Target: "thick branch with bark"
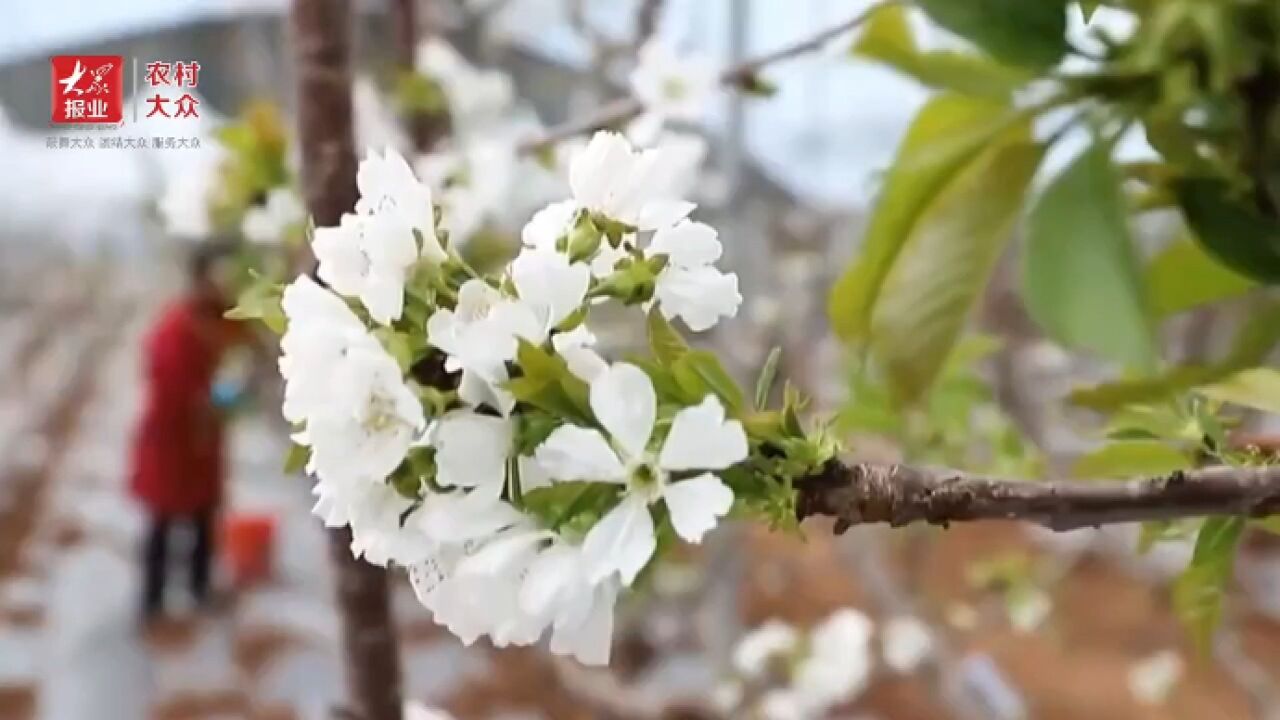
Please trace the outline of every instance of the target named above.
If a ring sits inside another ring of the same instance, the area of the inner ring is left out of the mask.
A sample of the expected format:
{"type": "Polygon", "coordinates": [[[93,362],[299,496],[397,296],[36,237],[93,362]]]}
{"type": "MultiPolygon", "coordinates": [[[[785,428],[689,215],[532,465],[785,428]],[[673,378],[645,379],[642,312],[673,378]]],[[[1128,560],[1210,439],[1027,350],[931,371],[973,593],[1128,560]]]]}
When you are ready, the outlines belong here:
{"type": "MultiPolygon", "coordinates": [[[[865,23],[880,5],[875,6],[838,24],[826,28],[812,35],[766,54],[726,68],[720,75],[721,83],[730,86],[741,86],[751,81],[759,71],[772,64],[819,50],[828,43],[865,23]]],[[[537,153],[565,139],[620,125],[640,115],[643,110],[642,104],[634,98],[628,97],[618,99],[604,105],[589,117],[574,120],[549,130],[541,136],[521,143],[518,149],[521,154],[537,153]]]]}
{"type": "Polygon", "coordinates": [[[1261,468],[1214,467],[1175,472],[1168,475],[1120,482],[1088,481],[1023,481],[968,474],[953,470],[877,464],[847,464],[832,460],[820,472],[797,481],[799,518],[822,515],[836,518],[837,533],[859,523],[887,523],[895,527],[920,522],[945,526],[953,522],[1000,519],[1032,522],[1060,531],[1118,523],[1224,515],[1259,517],[1280,513],[1280,466],[1261,468]]]}
{"type": "MultiPolygon", "coordinates": [[[[352,16],[349,0],[295,0],[290,14],[298,69],[299,137],[307,208],[318,226],[334,226],[357,200],[350,65],[352,16]]],[[[349,531],[344,527],[330,532],[331,556],[336,572],[338,601],[343,624],[344,660],[353,715],[364,720],[401,720],[402,707],[398,649],[393,631],[386,570],[352,557],[349,531]]]]}

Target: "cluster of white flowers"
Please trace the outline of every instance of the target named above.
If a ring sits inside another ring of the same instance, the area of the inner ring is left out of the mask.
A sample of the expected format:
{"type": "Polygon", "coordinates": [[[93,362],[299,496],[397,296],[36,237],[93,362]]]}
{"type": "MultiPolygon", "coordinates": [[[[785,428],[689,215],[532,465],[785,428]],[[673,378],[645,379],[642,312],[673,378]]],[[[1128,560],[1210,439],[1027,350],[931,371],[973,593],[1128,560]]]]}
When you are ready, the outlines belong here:
{"type": "Polygon", "coordinates": [[[769,720],[807,720],[825,717],[832,708],[854,699],[868,687],[873,668],[872,641],[873,624],[866,615],[852,608],[842,608],[805,633],[779,620],[771,620],[743,636],[735,648],[732,660],[736,677],[718,688],[713,699],[724,712],[763,717],[769,720]],[[752,684],[764,689],[748,699],[744,690],[752,684]],[[752,707],[740,707],[747,701],[752,707]]]}
{"type": "Polygon", "coordinates": [[[420,602],[465,643],[486,635],[495,645],[530,644],[549,634],[550,650],[596,664],[609,660],[615,600],[650,562],[664,535],[696,543],[729,512],[736,498],[721,474],[748,458],[748,440],[742,425],[712,392],[676,398],[658,390],[649,368],[602,359],[586,322],[593,307],[613,301],[704,330],[735,314],[741,301],[735,276],[714,267],[723,249],[714,228],[689,218],[695,206],[671,191],[673,158],[662,147],[639,151],[619,134],[597,133],[569,167],[571,198],[539,211],[522,231],[523,247],[511,265],[495,277],[480,276],[458,257],[439,223],[431,190],[399,155],[371,153],[358,167],[359,202],[335,227],[317,227],[313,241],[321,284],[302,276],[284,289],[282,308],[288,321],[279,367],[286,381],[283,415],[296,426],[295,441],[309,450],[307,470],[316,477],[317,511],[330,526],[350,526],[353,552],[371,562],[406,566],[420,602]],[[449,381],[416,380],[424,362],[449,381]]]}

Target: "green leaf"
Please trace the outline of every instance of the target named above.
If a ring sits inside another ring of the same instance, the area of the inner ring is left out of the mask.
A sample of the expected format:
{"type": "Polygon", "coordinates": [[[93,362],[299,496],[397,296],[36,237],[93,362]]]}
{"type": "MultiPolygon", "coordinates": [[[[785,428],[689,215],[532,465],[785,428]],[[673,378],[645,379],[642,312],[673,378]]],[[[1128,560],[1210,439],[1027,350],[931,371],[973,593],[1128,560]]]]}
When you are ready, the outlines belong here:
{"type": "Polygon", "coordinates": [[[689,351],[689,346],[680,334],[660,312],[656,304],[648,313],[647,321],[648,339],[651,351],[656,359],[661,363],[668,366],[672,365],[681,357],[689,351]]]}
{"type": "Polygon", "coordinates": [[[1112,443],[1078,458],[1072,466],[1073,477],[1089,479],[1123,479],[1142,476],[1162,475],[1191,466],[1192,462],[1186,453],[1166,442],[1154,440],[1129,440],[1112,443]]]}
{"type": "Polygon", "coordinates": [[[1226,181],[1207,178],[1190,178],[1177,182],[1175,191],[1187,222],[1206,251],[1237,272],[1264,283],[1280,283],[1280,221],[1262,216],[1244,201],[1233,196],[1226,181]]]}
{"type": "Polygon", "coordinates": [[[1240,517],[1210,518],[1201,525],[1191,563],[1174,584],[1173,601],[1176,614],[1192,635],[1193,640],[1202,653],[1208,653],[1215,630],[1220,620],[1225,589],[1232,578],[1236,548],[1245,526],[1245,521],[1240,517]]]}
{"type": "Polygon", "coordinates": [[[997,58],[1013,64],[1040,68],[1054,65],[1065,55],[1069,48],[1066,38],[1066,0],[918,0],[917,4],[939,25],[973,42],[997,58]]]}
{"type": "Polygon", "coordinates": [[[1185,237],[1177,240],[1165,248],[1152,259],[1146,268],[1146,282],[1151,299],[1152,309],[1157,316],[1167,316],[1207,304],[1242,295],[1257,286],[1253,280],[1232,270],[1210,255],[1192,239],[1185,237]]]}
{"type": "Polygon", "coordinates": [[[872,213],[859,253],[833,287],[829,297],[828,310],[833,329],[846,342],[865,341],[870,324],[871,314],[882,284],[916,223],[931,201],[1015,116],[1007,104],[990,100],[945,94],[934,98],[917,114],[900,147],[872,213]]]}
{"type": "Polygon", "coordinates": [[[740,417],[745,409],[745,400],[741,390],[723,367],[717,356],[706,351],[689,351],[678,359],[671,367],[676,380],[682,388],[698,397],[704,397],[707,392],[714,393],[724,404],[728,415],[732,417],[740,417]]]}
{"type": "Polygon", "coordinates": [[[282,309],[282,287],[265,279],[265,277],[257,276],[252,282],[238,297],[236,306],[224,314],[226,318],[236,320],[248,320],[255,319],[260,321],[275,333],[283,335],[288,321],[282,309]]]}
{"type": "Polygon", "coordinates": [[[853,54],[876,60],[932,88],[955,91],[967,95],[1007,98],[1014,89],[1026,83],[1031,78],[1026,72],[993,61],[986,57],[970,53],[946,50],[922,51],[918,48],[911,33],[906,8],[899,5],[885,5],[875,12],[851,50],[853,54]]]}
{"type": "Polygon", "coordinates": [[[1280,303],[1273,303],[1254,313],[1240,330],[1227,357],[1212,365],[1179,366],[1150,377],[1117,381],[1072,391],[1069,398],[1072,403],[1099,411],[1111,411],[1127,405],[1156,402],[1188,390],[1210,386],[1229,377],[1238,372],[1262,365],[1271,351],[1280,340],[1280,303]]]}
{"type": "Polygon", "coordinates": [[[311,455],[311,447],[291,442],[283,464],[283,472],[287,474],[295,474],[302,471],[306,466],[310,459],[311,455]]]}
{"type": "Polygon", "coordinates": [[[1042,156],[1042,147],[1030,142],[1030,125],[1024,122],[1016,125],[964,167],[919,215],[883,282],[871,316],[870,346],[873,354],[885,372],[893,396],[899,404],[909,404],[919,399],[929,388],[944,365],[1011,234],[1021,212],[1023,197],[1042,156]]]}
{"type": "Polygon", "coordinates": [[[373,334],[387,351],[396,361],[402,372],[407,373],[413,363],[413,357],[412,340],[408,334],[386,327],[382,327],[373,331],[373,334]]]}
{"type": "Polygon", "coordinates": [[[1090,22],[1093,15],[1102,4],[1102,0],[1079,0],[1078,4],[1084,20],[1086,24],[1090,22]]]}
{"type": "Polygon", "coordinates": [[[767,403],[768,397],[775,380],[782,352],[781,347],[775,346],[768,354],[757,379],[754,398],[756,409],[763,409],[767,403]]]}
{"type": "Polygon", "coordinates": [[[1260,367],[1239,371],[1218,382],[1198,388],[1199,392],[1212,399],[1235,404],[1269,413],[1280,415],[1280,370],[1260,367]]]}
{"type": "Polygon", "coordinates": [[[1109,146],[1096,142],[1052,182],[1031,210],[1024,260],[1023,291],[1030,313],[1049,334],[1064,345],[1082,347],[1129,366],[1146,369],[1155,365],[1156,353],[1147,300],[1121,200],[1119,182],[1108,155],[1109,146]]]}

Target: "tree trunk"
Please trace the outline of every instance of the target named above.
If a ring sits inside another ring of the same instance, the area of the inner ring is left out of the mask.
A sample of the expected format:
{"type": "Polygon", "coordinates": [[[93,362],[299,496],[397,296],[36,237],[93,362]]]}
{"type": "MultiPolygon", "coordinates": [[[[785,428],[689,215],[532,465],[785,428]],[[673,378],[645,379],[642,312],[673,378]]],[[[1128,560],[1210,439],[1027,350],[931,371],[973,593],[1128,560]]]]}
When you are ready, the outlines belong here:
{"type": "MultiPolygon", "coordinates": [[[[414,72],[416,50],[420,37],[430,34],[424,28],[423,16],[430,17],[430,13],[421,13],[425,0],[390,0],[388,12],[396,64],[399,72],[414,72]]],[[[450,128],[448,115],[430,115],[422,113],[411,113],[403,118],[414,152],[426,153],[432,150],[438,142],[448,135],[450,128]]]]}
{"type": "MultiPolygon", "coordinates": [[[[298,76],[299,138],[301,152],[303,188],[308,208],[317,226],[336,226],[344,212],[351,211],[357,198],[350,63],[353,19],[349,0],[294,0],[291,17],[298,76]]],[[[402,720],[400,663],[392,619],[386,571],[352,557],[349,531],[344,528],[330,532],[331,558],[335,570],[339,608],[342,619],[345,669],[351,708],[344,714],[364,720],[402,720]]]]}

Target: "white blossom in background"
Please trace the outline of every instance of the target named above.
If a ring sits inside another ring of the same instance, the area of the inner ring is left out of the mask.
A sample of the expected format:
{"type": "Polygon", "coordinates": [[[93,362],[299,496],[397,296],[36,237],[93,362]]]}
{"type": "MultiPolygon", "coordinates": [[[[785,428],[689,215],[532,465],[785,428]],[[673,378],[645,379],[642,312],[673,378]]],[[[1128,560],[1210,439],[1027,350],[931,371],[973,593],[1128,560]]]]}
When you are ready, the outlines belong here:
{"type": "Polygon", "coordinates": [[[608,440],[597,430],[570,425],[559,426],[536,451],[536,459],[554,479],[562,481],[588,480],[618,483],[627,488],[620,502],[588,532],[582,547],[591,581],[600,581],[617,572],[624,585],[630,585],[652,556],[657,544],[650,505],[663,501],[677,535],[695,544],[728,512],[733,502],[733,493],[713,472],[702,472],[689,479],[673,480],[672,472],[723,470],[747,458],[747,435],[737,420],[726,420],[723,407],[714,396],[707,396],[700,405],[681,410],[672,421],[670,432],[657,453],[649,449],[656,418],[656,397],[650,377],[633,365],[619,363],[600,373],[590,385],[590,407],[609,435],[608,440]]]}
{"type": "Polygon", "coordinates": [[[421,703],[413,701],[406,701],[403,710],[403,720],[454,720],[453,716],[446,712],[435,708],[429,707],[421,703]]]}
{"type": "Polygon", "coordinates": [[[1043,590],[1038,588],[1032,588],[1024,593],[1019,593],[1010,599],[1008,609],[1010,622],[1014,628],[1023,633],[1032,633],[1047,620],[1053,609],[1053,602],[1051,596],[1043,590]]]}
{"type": "Polygon", "coordinates": [[[355,141],[357,147],[375,147],[390,148],[403,152],[409,148],[409,140],[395,111],[379,91],[374,81],[366,76],[357,76],[353,82],[352,106],[355,141]]]}
{"type": "Polygon", "coordinates": [[[629,76],[629,85],[635,98],[643,105],[645,113],[667,120],[695,122],[701,119],[719,90],[719,76],[713,65],[704,58],[690,54],[682,55],[677,53],[660,39],[655,37],[647,41],[638,54],[638,63],[629,76]]]}
{"type": "Polygon", "coordinates": [[[841,608],[804,633],[781,621],[771,620],[743,636],[735,647],[732,660],[737,678],[724,684],[716,702],[728,716],[755,716],[776,720],[815,720],[826,717],[832,708],[856,698],[867,689],[873,666],[871,643],[873,624],[866,615],[852,608],[841,608]],[[761,686],[762,691],[747,708],[740,705],[744,700],[743,686],[750,684],[761,686]]]}
{"type": "Polygon", "coordinates": [[[796,650],[800,636],[794,627],[774,618],[745,634],[735,646],[732,658],[733,665],[736,672],[747,678],[757,678],[764,675],[773,660],[790,655],[796,650]]]}
{"type": "Polygon", "coordinates": [[[199,240],[211,237],[213,233],[213,225],[210,213],[210,204],[220,181],[218,168],[223,159],[223,153],[220,149],[200,152],[199,159],[181,172],[174,172],[167,178],[156,207],[166,232],[175,237],[191,240],[199,240]]]}
{"type": "Polygon", "coordinates": [[[438,37],[433,37],[419,44],[415,57],[415,69],[438,83],[445,96],[452,122],[457,134],[479,133],[503,119],[515,104],[515,91],[511,79],[502,71],[481,69],[472,65],[444,40],[438,37]]]}
{"type": "Polygon", "coordinates": [[[245,239],[253,243],[269,245],[282,243],[288,231],[305,222],[307,215],[301,200],[291,188],[278,187],[271,190],[263,204],[249,208],[242,219],[241,232],[245,239]]]}
{"type": "Polygon", "coordinates": [[[887,621],[883,629],[882,641],[885,664],[899,674],[908,674],[917,670],[933,651],[933,636],[928,627],[917,618],[910,616],[896,616],[887,621]]]}
{"type": "Polygon", "coordinates": [[[1178,652],[1174,650],[1163,650],[1152,655],[1135,664],[1130,668],[1127,679],[1130,692],[1139,703],[1146,705],[1159,705],[1165,703],[1177,683],[1181,678],[1185,670],[1185,664],[1178,652]]]}

